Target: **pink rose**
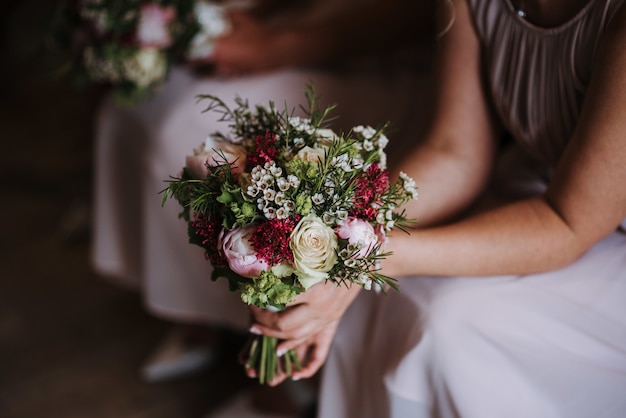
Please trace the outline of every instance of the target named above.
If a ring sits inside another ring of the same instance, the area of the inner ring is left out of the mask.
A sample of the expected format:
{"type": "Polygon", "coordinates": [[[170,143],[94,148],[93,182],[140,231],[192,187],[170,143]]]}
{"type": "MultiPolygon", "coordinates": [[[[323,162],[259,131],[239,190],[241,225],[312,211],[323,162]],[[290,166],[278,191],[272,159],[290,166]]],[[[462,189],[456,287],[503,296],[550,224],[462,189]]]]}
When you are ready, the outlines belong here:
{"type": "Polygon", "coordinates": [[[375,231],[378,237],[378,241],[383,245],[387,244],[389,239],[388,239],[384,225],[378,224],[375,229],[375,231]]]}
{"type": "Polygon", "coordinates": [[[356,218],[349,218],[340,225],[336,227],[335,232],[340,238],[349,240],[348,243],[358,247],[359,249],[354,256],[356,258],[361,258],[366,257],[381,240],[379,236],[369,222],[356,218]]]}
{"type": "Polygon", "coordinates": [[[251,278],[257,277],[261,271],[268,270],[269,266],[265,260],[257,258],[257,253],[252,246],[250,239],[256,229],[254,225],[249,225],[245,227],[239,227],[227,232],[221,241],[221,245],[226,259],[231,270],[244,277],[251,278]]]}
{"type": "Polygon", "coordinates": [[[169,27],[170,22],[175,18],[175,10],[171,7],[162,7],[155,4],[144,4],[140,10],[140,16],[138,26],[136,32],[136,38],[139,45],[143,47],[164,48],[170,46],[172,43],[169,27]]]}
{"type": "Polygon", "coordinates": [[[186,166],[195,178],[204,179],[208,174],[208,170],[207,166],[215,166],[228,162],[231,166],[231,172],[235,174],[242,173],[246,165],[246,154],[244,149],[240,146],[233,144],[223,142],[214,144],[207,139],[207,142],[194,150],[194,155],[186,157],[186,166]]]}

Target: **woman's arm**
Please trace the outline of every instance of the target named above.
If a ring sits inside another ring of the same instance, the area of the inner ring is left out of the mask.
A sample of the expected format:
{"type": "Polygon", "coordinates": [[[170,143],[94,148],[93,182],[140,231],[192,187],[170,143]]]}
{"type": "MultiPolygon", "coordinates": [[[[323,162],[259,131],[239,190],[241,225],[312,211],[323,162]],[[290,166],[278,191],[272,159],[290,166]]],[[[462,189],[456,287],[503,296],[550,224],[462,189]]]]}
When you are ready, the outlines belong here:
{"type": "Polygon", "coordinates": [[[480,46],[471,21],[468,8],[465,0],[454,0],[454,21],[451,27],[439,40],[435,66],[435,91],[432,117],[424,139],[415,138],[417,144],[400,165],[391,168],[396,172],[403,171],[415,179],[420,195],[419,200],[410,202],[407,208],[409,218],[416,218],[420,228],[445,222],[457,217],[470,206],[485,188],[491,171],[500,129],[485,93],[480,68],[480,46]]]}
{"type": "MultiPolygon", "coordinates": [[[[437,98],[434,104],[435,114],[428,139],[412,153],[402,169],[414,177],[420,188],[420,201],[411,210],[413,215],[418,214],[422,222],[440,222],[467,208],[484,189],[490,170],[498,130],[494,122],[481,86],[479,62],[479,46],[471,25],[465,3],[460,1],[455,5],[457,18],[453,26],[440,40],[441,55],[437,63],[437,98]],[[432,201],[425,209],[421,204],[424,200],[432,201]]],[[[317,371],[324,361],[330,339],[327,330],[333,333],[340,318],[359,292],[360,286],[354,285],[348,289],[328,283],[317,285],[298,296],[294,304],[284,312],[277,314],[255,309],[256,322],[253,326],[254,331],[286,340],[278,346],[281,351],[306,343],[313,347],[311,359],[302,371],[294,373],[294,377],[309,377],[317,371]]],[[[396,254],[389,259],[397,259],[396,254]]]]}
{"type": "MultiPolygon", "coordinates": [[[[626,7],[622,6],[603,39],[595,60],[592,77],[587,93],[579,122],[545,195],[517,202],[449,225],[418,231],[409,236],[396,236],[391,239],[390,248],[396,254],[384,264],[384,273],[392,275],[466,275],[527,274],[560,268],[574,261],[594,244],[616,229],[626,216],[626,66],[626,7]]],[[[432,195],[421,200],[432,199],[432,195]]]]}

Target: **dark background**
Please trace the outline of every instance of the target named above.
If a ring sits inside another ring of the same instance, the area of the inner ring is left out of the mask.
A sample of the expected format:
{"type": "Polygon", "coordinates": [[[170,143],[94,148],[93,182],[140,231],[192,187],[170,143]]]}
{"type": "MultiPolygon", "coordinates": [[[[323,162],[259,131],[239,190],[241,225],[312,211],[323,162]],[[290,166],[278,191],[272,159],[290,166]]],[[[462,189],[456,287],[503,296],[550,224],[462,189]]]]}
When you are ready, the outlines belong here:
{"type": "Polygon", "coordinates": [[[217,367],[198,375],[165,383],[147,384],[139,378],[139,367],[170,325],[147,314],[138,295],[116,286],[99,277],[92,271],[89,261],[89,226],[92,171],[92,126],[101,93],[93,90],[76,90],[67,79],[54,79],[51,74],[58,57],[44,49],[47,31],[56,2],[46,0],[0,2],[0,232],[0,418],[200,417],[250,382],[234,359],[227,357],[217,367]]]}

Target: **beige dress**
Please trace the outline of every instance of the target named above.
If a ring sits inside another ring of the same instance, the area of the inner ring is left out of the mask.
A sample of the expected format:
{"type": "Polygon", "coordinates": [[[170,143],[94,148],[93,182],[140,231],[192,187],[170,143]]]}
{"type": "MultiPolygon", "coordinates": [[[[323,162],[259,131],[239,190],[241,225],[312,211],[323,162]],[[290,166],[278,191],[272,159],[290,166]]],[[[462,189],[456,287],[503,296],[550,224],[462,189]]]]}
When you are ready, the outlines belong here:
{"type": "Polygon", "coordinates": [[[199,77],[182,68],[175,69],[168,82],[156,97],[133,108],[117,106],[110,98],[102,105],[97,125],[95,154],[94,233],[92,258],[95,269],[103,275],[141,292],[150,311],[169,320],[200,322],[246,329],[248,324],[248,313],[238,295],[228,291],[226,281],[210,282],[210,264],[205,259],[201,248],[188,244],[185,222],[177,218],[180,208],[173,199],[162,208],[160,191],[166,187],[165,179],[180,172],[187,156],[214,131],[228,129],[227,124],[218,122],[215,113],[202,113],[203,103],[197,103],[196,95],[209,93],[231,103],[236,95],[247,98],[251,104],[266,104],[272,99],[279,107],[285,103],[295,108],[304,103],[304,87],[312,79],[324,104],[337,103],[335,129],[346,129],[359,124],[379,125],[390,120],[390,147],[401,148],[404,141],[415,138],[425,111],[421,92],[427,90],[427,81],[418,61],[404,51],[377,57],[368,57],[339,68],[287,70],[250,77],[231,79],[199,77]],[[418,92],[411,97],[406,91],[418,92]]]}
{"type": "MultiPolygon", "coordinates": [[[[343,417],[374,418],[440,417],[489,418],[554,418],[626,417],[626,234],[616,231],[595,245],[576,262],[558,271],[520,276],[468,277],[412,277],[401,280],[400,291],[381,296],[364,292],[344,316],[323,373],[319,416],[325,418],[343,417]]],[[[507,200],[541,193],[550,177],[553,165],[563,151],[576,124],[590,77],[593,55],[608,23],[624,1],[593,0],[569,22],[551,29],[539,28],[518,16],[507,0],[469,0],[476,31],[484,49],[484,70],[496,111],[517,142],[503,155],[494,178],[493,194],[507,200]]]]}

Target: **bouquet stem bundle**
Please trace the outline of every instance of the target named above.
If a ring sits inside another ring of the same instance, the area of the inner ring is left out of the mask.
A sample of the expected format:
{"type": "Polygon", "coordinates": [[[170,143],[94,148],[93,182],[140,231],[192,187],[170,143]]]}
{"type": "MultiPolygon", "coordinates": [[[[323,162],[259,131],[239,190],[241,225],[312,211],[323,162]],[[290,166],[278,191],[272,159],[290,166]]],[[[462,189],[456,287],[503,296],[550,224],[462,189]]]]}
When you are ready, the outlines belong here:
{"type": "Polygon", "coordinates": [[[275,337],[261,336],[254,336],[248,352],[248,359],[245,364],[246,368],[256,370],[259,383],[264,384],[273,381],[275,377],[278,373],[283,373],[290,377],[294,370],[301,370],[301,365],[295,350],[289,350],[282,357],[278,357],[275,353],[278,345],[278,341],[275,337]]]}

